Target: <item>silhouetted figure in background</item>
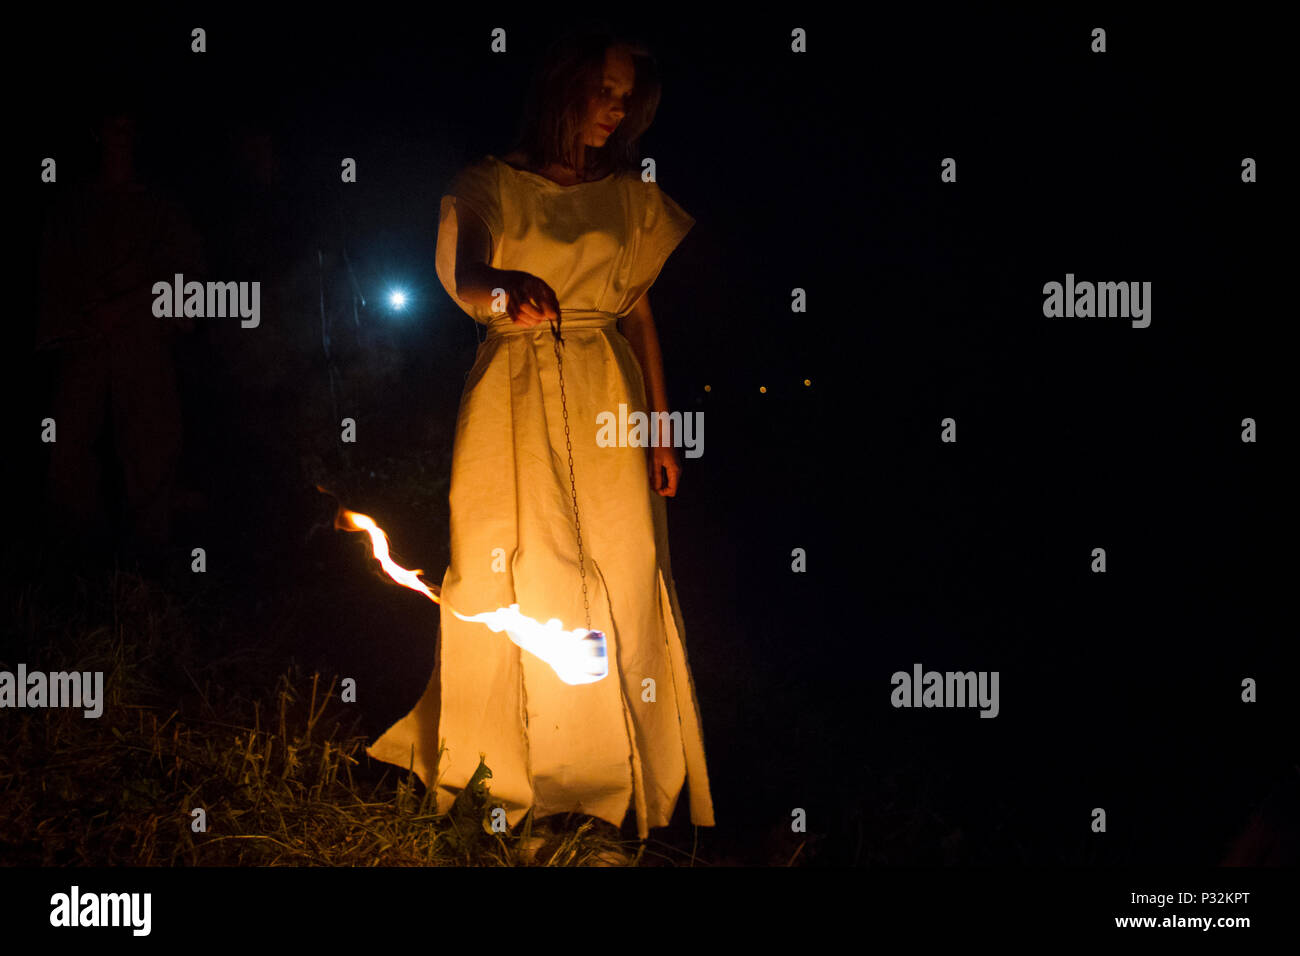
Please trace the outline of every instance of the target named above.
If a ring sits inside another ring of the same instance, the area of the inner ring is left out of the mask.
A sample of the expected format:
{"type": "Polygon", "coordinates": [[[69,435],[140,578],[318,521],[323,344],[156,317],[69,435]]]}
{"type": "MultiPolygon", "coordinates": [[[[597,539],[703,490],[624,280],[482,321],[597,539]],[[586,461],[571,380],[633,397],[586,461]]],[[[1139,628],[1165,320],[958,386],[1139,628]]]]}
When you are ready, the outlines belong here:
{"type": "Polygon", "coordinates": [[[104,467],[94,447],[109,426],[124,493],[123,529],[128,546],[145,554],[165,548],[171,535],[173,497],[182,441],[182,421],[172,345],[177,331],[192,329],[194,320],[157,318],[153,313],[153,283],[172,280],[176,272],[201,280],[202,263],[199,239],[177,202],[139,180],[136,165],[136,118],[129,111],[106,111],[99,118],[100,169],[86,185],[52,186],[61,191],[46,219],[41,256],[41,306],[36,348],[57,350],[55,395],[50,413],[57,425],[48,472],[48,502],[54,531],[93,549],[111,542],[115,525],[102,488],[104,467]]]}
{"type": "Polygon", "coordinates": [[[303,497],[301,489],[315,490],[300,474],[299,449],[319,442],[328,448],[337,445],[338,423],[332,420],[326,375],[321,356],[321,296],[332,302],[337,279],[324,290],[317,255],[317,202],[295,180],[291,165],[286,176],[282,142],[278,142],[274,117],[258,114],[250,103],[249,115],[232,123],[220,170],[212,179],[221,186],[206,193],[201,210],[206,251],[213,271],[226,279],[260,283],[261,323],[255,328],[242,328],[239,322],[210,322],[202,330],[211,356],[213,407],[220,401],[225,411],[212,425],[210,441],[224,445],[228,451],[212,464],[215,473],[233,461],[257,461],[255,473],[244,467],[213,491],[223,507],[267,508],[257,521],[274,518],[287,507],[286,495],[303,497]]]}

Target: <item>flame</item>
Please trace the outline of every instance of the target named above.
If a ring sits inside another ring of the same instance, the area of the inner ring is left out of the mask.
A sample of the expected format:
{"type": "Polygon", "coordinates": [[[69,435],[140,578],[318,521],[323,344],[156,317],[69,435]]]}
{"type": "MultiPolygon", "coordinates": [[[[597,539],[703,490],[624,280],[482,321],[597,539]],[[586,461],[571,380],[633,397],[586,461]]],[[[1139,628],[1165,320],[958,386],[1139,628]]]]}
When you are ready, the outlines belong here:
{"type": "MultiPolygon", "coordinates": [[[[337,529],[351,532],[364,531],[369,535],[374,555],[386,573],[399,584],[424,594],[436,603],[444,606],[460,620],[471,623],[482,623],[495,633],[505,632],[516,645],[547,663],[565,683],[572,685],[590,683],[603,679],[608,673],[605,635],[601,632],[580,628],[565,630],[561,621],[553,618],[543,624],[521,613],[518,604],[471,616],[463,615],[443,601],[440,594],[420,580],[422,570],[408,570],[395,563],[390,555],[387,535],[371,517],[340,506],[334,522],[337,529]]],[[[324,493],[330,493],[317,486],[324,493]]]]}

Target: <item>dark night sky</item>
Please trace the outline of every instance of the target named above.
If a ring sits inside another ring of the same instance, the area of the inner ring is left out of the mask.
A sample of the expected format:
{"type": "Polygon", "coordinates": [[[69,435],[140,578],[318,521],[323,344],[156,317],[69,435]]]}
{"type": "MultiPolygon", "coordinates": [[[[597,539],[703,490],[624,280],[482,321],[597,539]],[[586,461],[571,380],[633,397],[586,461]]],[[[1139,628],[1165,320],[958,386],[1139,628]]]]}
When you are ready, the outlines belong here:
{"type": "MultiPolygon", "coordinates": [[[[817,777],[816,806],[853,806],[897,738],[972,762],[992,803],[1039,808],[1026,840],[1061,840],[1057,810],[1104,802],[1131,811],[1124,831],[1135,856],[1181,853],[1180,827],[1203,821],[1206,847],[1225,839],[1280,759],[1279,571],[1281,490],[1283,330],[1291,320],[1274,298],[1286,275],[1279,255],[1280,67],[1269,33],[1222,22],[1144,22],[1089,10],[1045,20],[960,14],[845,19],[787,14],[632,21],[661,59],[666,92],[642,151],[657,158],[660,186],[698,220],[652,293],[674,405],[706,410],[708,450],[672,506],[673,558],[709,733],[747,743],[717,757],[721,790],[787,806],[786,788],[817,777]],[[987,722],[890,709],[887,676],[912,664],[1002,670],[1003,719],[987,722]],[[1077,279],[1154,282],[1152,328],[1111,321],[1050,322],[1041,313],[1043,282],[1077,279]],[[1271,680],[1278,697],[1243,718],[1233,688],[1243,673],[1271,680]],[[782,755],[756,783],[743,777],[767,739],[782,755]],[[1110,30],[1111,53],[1088,54],[1087,33],[1099,17],[1110,30]],[[1080,555],[1106,545],[1113,571],[1099,582],[1080,555]],[[1242,156],[1258,157],[1261,183],[1243,187],[1237,170],[1242,156]],[[1261,422],[1261,444],[1241,445],[1236,435],[1243,416],[1261,422]],[[812,53],[789,53],[790,26],[809,29],[812,53]],[[960,444],[940,445],[937,422],[956,416],[960,444]],[[809,575],[789,574],[793,546],[809,549],[809,575]],[[959,183],[938,182],[938,161],[958,157],[959,183]],[[808,290],[809,312],[789,313],[792,287],[808,290]],[[1151,739],[1164,742],[1154,756],[1127,749],[1151,739]],[[1198,765],[1189,754],[1204,746],[1219,762],[1198,765]]],[[[439,195],[462,163],[509,145],[528,75],[557,22],[492,12],[455,22],[391,15],[360,22],[207,19],[209,53],[188,53],[189,19],[41,32],[26,39],[54,78],[22,104],[23,158],[87,148],[72,117],[96,88],[90,64],[122,66],[147,113],[152,167],[207,222],[221,218],[224,148],[239,123],[265,123],[275,136],[291,210],[321,244],[345,242],[366,285],[401,276],[422,292],[419,311],[389,331],[407,358],[405,387],[438,390],[450,415],[476,332],[445,295],[431,267],[439,195]],[[360,183],[338,183],[339,157],[357,157],[360,183]],[[510,54],[488,53],[488,32],[507,28],[510,54]]],[[[22,186],[35,236],[44,189],[22,186]]],[[[236,423],[259,412],[234,399],[217,413],[236,423]]],[[[42,413],[31,397],[19,424],[42,413]]]]}

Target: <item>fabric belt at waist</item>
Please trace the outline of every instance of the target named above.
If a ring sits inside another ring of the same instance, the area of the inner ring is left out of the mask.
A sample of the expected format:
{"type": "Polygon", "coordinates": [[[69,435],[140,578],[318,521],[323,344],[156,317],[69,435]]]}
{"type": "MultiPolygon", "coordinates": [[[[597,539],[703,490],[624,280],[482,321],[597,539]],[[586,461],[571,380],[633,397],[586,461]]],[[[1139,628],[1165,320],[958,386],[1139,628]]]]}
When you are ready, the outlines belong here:
{"type": "MultiPolygon", "coordinates": [[[[563,337],[571,331],[617,331],[618,316],[612,313],[588,310],[570,310],[560,309],[560,332],[563,337]]],[[[499,335],[551,333],[551,323],[546,321],[530,327],[518,326],[505,315],[493,317],[487,326],[487,337],[494,337],[499,335]]]]}

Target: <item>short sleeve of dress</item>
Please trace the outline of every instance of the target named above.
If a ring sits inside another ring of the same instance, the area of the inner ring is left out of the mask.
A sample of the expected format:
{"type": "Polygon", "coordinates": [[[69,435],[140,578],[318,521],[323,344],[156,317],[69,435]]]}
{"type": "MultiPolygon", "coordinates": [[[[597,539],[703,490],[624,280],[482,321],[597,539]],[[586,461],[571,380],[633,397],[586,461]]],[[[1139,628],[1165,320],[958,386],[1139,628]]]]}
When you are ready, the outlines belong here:
{"type": "Polygon", "coordinates": [[[455,280],[456,253],[461,216],[476,215],[486,227],[490,235],[492,251],[489,261],[495,258],[503,232],[502,201],[497,167],[489,158],[485,157],[462,169],[453,179],[441,199],[435,258],[436,273],[448,294],[475,321],[486,324],[491,316],[485,306],[474,306],[458,297],[455,280]]]}
{"type": "Polygon", "coordinates": [[[687,213],[654,182],[643,182],[638,179],[630,184],[632,189],[639,191],[640,201],[635,208],[639,208],[640,225],[635,256],[628,283],[628,293],[624,311],[630,310],[655,282],[667,260],[696,222],[694,218],[687,213]]]}

